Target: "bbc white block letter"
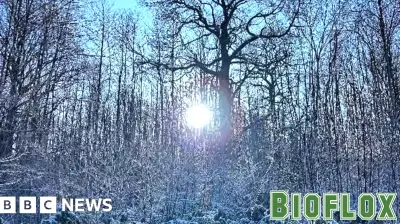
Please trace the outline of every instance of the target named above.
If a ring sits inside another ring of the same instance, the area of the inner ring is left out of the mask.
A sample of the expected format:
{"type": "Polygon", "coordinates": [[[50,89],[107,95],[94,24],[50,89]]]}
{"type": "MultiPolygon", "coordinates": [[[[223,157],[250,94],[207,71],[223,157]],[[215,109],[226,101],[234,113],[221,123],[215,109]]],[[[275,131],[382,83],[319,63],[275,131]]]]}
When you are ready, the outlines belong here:
{"type": "Polygon", "coordinates": [[[19,200],[19,213],[24,214],[35,214],[36,212],[36,197],[20,197],[19,200]]]}
{"type": "Polygon", "coordinates": [[[45,214],[53,214],[57,213],[57,198],[55,197],[40,197],[40,213],[45,214]]]}
{"type": "Polygon", "coordinates": [[[0,197],[0,214],[16,214],[16,198],[14,197],[0,197]]]}

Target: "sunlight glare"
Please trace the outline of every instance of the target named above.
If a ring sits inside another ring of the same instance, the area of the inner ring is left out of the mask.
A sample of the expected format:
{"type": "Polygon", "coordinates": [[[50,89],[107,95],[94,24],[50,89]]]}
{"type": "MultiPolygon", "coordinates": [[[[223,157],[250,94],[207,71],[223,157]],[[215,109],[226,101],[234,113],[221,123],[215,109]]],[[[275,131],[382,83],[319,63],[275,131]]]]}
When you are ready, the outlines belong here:
{"type": "Polygon", "coordinates": [[[186,118],[187,124],[191,127],[198,129],[200,129],[204,127],[210,123],[212,116],[212,114],[209,108],[204,105],[201,104],[190,107],[186,112],[186,118]]]}

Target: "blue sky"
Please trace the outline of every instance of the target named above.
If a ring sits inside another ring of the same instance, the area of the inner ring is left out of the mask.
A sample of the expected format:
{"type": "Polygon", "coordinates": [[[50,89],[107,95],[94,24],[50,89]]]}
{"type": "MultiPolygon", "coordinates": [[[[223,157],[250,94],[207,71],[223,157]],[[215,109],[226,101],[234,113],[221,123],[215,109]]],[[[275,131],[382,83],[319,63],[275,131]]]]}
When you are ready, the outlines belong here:
{"type": "Polygon", "coordinates": [[[137,0],[115,0],[113,1],[116,8],[125,8],[136,9],[140,6],[139,5],[137,0]]]}
{"type": "Polygon", "coordinates": [[[114,8],[119,9],[127,9],[136,12],[140,19],[140,22],[145,26],[151,26],[151,21],[152,13],[146,8],[142,6],[141,7],[140,0],[110,0],[110,2],[112,2],[114,8]]]}

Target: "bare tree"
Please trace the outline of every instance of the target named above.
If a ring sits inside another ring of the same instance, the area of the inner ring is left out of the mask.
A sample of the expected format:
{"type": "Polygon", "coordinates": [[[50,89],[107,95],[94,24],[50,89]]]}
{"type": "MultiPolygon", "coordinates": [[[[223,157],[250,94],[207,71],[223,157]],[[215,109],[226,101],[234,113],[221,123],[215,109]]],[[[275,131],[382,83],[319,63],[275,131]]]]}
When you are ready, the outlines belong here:
{"type": "Polygon", "coordinates": [[[243,49],[260,39],[268,39],[281,38],[289,33],[295,22],[300,6],[300,0],[293,6],[293,2],[285,1],[259,1],[237,0],[199,1],[191,0],[187,1],[175,0],[158,0],[151,3],[152,6],[163,7],[165,12],[164,18],[171,18],[171,15],[179,14],[180,16],[176,18],[181,24],[178,30],[184,38],[183,45],[189,50],[185,61],[181,68],[188,68],[194,66],[200,68],[202,71],[217,77],[219,85],[219,105],[221,138],[226,139],[232,132],[231,119],[233,96],[232,83],[230,82],[232,65],[241,61],[246,61],[246,55],[242,54],[243,49]],[[203,39],[217,43],[214,47],[206,48],[212,55],[204,61],[200,61],[198,56],[190,50],[192,43],[203,39]],[[202,31],[202,35],[193,37],[191,30],[198,31],[202,31]]]}

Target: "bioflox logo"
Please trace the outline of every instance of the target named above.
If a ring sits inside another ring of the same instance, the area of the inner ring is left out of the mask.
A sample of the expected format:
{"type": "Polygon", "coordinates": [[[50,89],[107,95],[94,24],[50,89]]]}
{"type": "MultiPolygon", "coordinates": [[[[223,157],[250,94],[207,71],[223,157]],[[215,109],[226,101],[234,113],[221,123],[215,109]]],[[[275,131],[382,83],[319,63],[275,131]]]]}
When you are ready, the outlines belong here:
{"type": "Polygon", "coordinates": [[[17,202],[17,197],[4,197],[0,196],[0,214],[14,214],[18,213],[23,214],[34,214],[38,213],[45,214],[53,214],[57,213],[57,208],[61,203],[61,211],[70,212],[110,212],[112,209],[112,199],[86,199],[82,198],[72,199],[62,199],[59,201],[57,201],[57,197],[45,196],[47,197],[19,197],[17,202]]]}

